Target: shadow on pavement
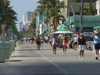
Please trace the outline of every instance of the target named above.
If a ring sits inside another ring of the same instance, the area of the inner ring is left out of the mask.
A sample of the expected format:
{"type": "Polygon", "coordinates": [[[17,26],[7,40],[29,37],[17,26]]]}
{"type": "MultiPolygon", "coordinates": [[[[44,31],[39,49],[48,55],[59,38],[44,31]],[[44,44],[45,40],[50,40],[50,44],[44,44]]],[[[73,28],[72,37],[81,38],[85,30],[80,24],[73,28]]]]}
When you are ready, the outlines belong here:
{"type": "Polygon", "coordinates": [[[21,62],[23,60],[6,60],[6,62],[21,62]]]}

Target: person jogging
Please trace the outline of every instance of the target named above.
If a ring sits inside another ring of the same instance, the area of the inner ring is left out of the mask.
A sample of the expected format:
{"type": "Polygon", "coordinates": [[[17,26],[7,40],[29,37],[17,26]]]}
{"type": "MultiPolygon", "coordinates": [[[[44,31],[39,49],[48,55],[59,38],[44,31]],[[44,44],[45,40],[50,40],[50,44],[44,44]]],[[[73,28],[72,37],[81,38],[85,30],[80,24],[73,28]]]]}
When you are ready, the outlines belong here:
{"type": "Polygon", "coordinates": [[[95,54],[95,59],[98,60],[100,59],[98,58],[99,54],[100,44],[100,37],[98,31],[94,31],[94,34],[89,37],[93,38],[94,42],[95,54]]]}
{"type": "Polygon", "coordinates": [[[36,38],[36,41],[37,49],[40,50],[40,44],[41,46],[40,38],[39,34],[36,38]]]}
{"type": "Polygon", "coordinates": [[[77,43],[79,51],[79,58],[80,60],[84,60],[84,50],[86,50],[86,41],[83,35],[83,33],[81,33],[79,38],[78,39],[78,43],[77,43]]]}
{"type": "Polygon", "coordinates": [[[52,44],[53,54],[56,54],[56,50],[57,44],[56,46],[57,40],[57,39],[54,34],[53,37],[51,40],[52,44]]]}
{"type": "Polygon", "coordinates": [[[64,37],[62,39],[63,51],[65,54],[67,49],[67,43],[68,45],[67,41],[68,43],[68,37],[67,39],[66,34],[64,34],[64,37]]]}

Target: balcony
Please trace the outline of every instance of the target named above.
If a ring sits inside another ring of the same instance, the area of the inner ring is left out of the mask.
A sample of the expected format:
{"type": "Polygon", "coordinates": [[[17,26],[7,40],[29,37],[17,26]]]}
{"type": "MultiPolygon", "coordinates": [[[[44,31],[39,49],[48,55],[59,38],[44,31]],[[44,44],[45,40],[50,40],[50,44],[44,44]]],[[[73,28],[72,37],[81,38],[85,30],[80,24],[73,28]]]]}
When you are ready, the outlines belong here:
{"type": "MultiPolygon", "coordinates": [[[[91,3],[96,3],[97,0],[84,0],[84,3],[88,3],[93,2],[91,3]]],[[[81,3],[81,0],[72,0],[72,3],[81,3]]]]}

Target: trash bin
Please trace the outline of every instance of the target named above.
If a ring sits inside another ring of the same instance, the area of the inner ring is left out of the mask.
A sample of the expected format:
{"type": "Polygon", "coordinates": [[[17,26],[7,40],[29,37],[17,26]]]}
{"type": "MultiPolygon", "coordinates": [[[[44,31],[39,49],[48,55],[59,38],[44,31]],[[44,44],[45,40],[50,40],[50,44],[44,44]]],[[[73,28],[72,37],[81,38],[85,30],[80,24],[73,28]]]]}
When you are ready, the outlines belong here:
{"type": "Polygon", "coordinates": [[[4,42],[7,44],[6,49],[6,57],[4,58],[8,59],[9,59],[9,58],[11,54],[11,42],[9,41],[4,42]]]}
{"type": "Polygon", "coordinates": [[[7,44],[3,42],[1,42],[0,45],[0,63],[4,63],[5,61],[6,52],[7,44]]]}

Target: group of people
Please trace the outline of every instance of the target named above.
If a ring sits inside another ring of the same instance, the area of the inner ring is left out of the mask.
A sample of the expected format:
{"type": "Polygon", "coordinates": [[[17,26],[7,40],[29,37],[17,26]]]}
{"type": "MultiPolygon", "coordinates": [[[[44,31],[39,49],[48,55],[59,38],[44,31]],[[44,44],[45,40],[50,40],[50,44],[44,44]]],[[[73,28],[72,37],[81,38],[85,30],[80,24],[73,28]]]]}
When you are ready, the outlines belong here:
{"type": "MultiPolygon", "coordinates": [[[[66,34],[63,35],[65,36],[60,39],[62,40],[60,40],[63,47],[63,53],[66,53],[68,47],[71,43],[73,45],[73,49],[75,50],[79,50],[79,58],[80,60],[84,60],[84,51],[87,50],[86,40],[85,39],[83,33],[81,33],[78,39],[77,35],[73,35],[75,36],[70,40],[69,39],[66,35],[66,34]]],[[[39,50],[40,50],[40,46],[43,46],[43,42],[48,43],[49,40],[51,47],[52,45],[53,53],[54,54],[56,54],[57,45],[58,43],[58,39],[55,34],[50,38],[48,36],[48,40],[46,36],[46,38],[42,36],[38,35],[39,36],[35,37],[34,41],[36,42],[37,48],[39,50]],[[46,41],[48,42],[45,42],[46,41]]],[[[96,30],[93,35],[90,36],[90,39],[91,37],[94,41],[95,56],[95,59],[98,60],[99,60],[98,55],[99,57],[100,42],[100,37],[98,32],[96,30]]]]}
{"type": "MultiPolygon", "coordinates": [[[[84,50],[87,50],[86,40],[85,39],[83,33],[81,33],[79,39],[76,34],[75,36],[74,34],[74,36],[71,41],[68,41],[68,38],[65,33],[64,36],[61,40],[63,42],[61,42],[63,47],[63,51],[65,54],[68,46],[68,45],[72,43],[73,41],[73,49],[76,50],[78,49],[79,51],[79,58],[80,60],[84,60],[84,50]]],[[[100,42],[100,38],[99,33],[98,31],[95,31],[93,35],[90,36],[90,39],[91,37],[94,41],[94,45],[95,55],[95,59],[98,60],[99,60],[98,55],[99,57],[100,42]]],[[[57,40],[57,39],[54,34],[52,40],[51,38],[52,45],[53,53],[56,54],[57,40]]]]}

